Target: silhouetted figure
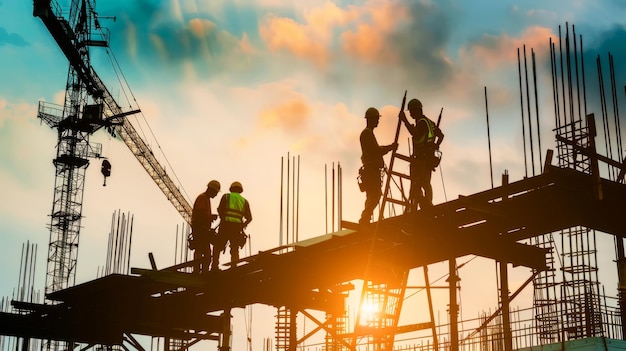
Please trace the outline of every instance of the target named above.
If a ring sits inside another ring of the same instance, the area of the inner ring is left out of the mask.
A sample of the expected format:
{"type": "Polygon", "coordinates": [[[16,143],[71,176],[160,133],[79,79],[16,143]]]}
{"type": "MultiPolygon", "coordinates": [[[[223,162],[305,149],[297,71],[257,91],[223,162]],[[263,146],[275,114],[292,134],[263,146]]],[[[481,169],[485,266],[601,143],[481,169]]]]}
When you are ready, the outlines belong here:
{"type": "Polygon", "coordinates": [[[193,206],[191,223],[193,240],[190,243],[190,248],[194,250],[194,259],[195,263],[194,268],[194,273],[208,272],[211,261],[211,244],[215,236],[215,231],[211,227],[211,223],[217,219],[217,215],[212,214],[210,199],[215,197],[220,190],[221,186],[217,180],[212,180],[208,183],[206,191],[198,195],[193,206]]]}
{"type": "Polygon", "coordinates": [[[411,124],[406,117],[404,111],[401,111],[400,116],[412,136],[413,151],[411,157],[410,169],[411,177],[411,186],[409,196],[410,206],[410,210],[417,210],[418,204],[421,209],[432,206],[433,193],[431,183],[431,177],[432,173],[438,165],[440,160],[435,154],[445,136],[435,123],[423,114],[423,104],[417,99],[413,99],[409,101],[407,108],[412,118],[417,121],[415,125],[411,124]]]}
{"type": "Polygon", "coordinates": [[[216,241],[213,248],[213,258],[212,269],[217,270],[219,266],[219,261],[220,251],[224,251],[228,242],[230,247],[231,262],[239,261],[239,249],[245,245],[247,237],[244,230],[252,220],[252,217],[249,202],[241,195],[243,188],[240,182],[236,181],[231,184],[229,193],[223,195],[218,206],[218,212],[220,219],[220,224],[216,241]]]}
{"type": "Polygon", "coordinates": [[[381,188],[382,184],[381,176],[384,168],[383,156],[390,151],[397,148],[397,142],[383,147],[379,145],[373,131],[378,125],[380,116],[379,111],[375,108],[371,107],[365,112],[366,126],[360,135],[360,141],[362,153],[361,160],[363,165],[359,171],[361,180],[360,189],[366,193],[365,205],[359,223],[369,223],[382,194],[381,188]]]}

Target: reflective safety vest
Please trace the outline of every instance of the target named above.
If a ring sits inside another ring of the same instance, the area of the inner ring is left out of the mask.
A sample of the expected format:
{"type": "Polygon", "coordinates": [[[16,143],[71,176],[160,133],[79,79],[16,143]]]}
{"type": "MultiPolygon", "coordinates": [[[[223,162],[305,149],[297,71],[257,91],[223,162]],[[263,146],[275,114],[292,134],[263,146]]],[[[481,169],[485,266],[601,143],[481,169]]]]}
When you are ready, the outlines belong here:
{"type": "Polygon", "coordinates": [[[241,223],[243,222],[244,211],[245,205],[246,200],[238,193],[229,193],[228,196],[227,203],[228,207],[225,212],[224,220],[228,222],[241,223]]]}
{"type": "Polygon", "coordinates": [[[424,139],[424,135],[421,136],[420,140],[416,140],[416,144],[432,143],[435,139],[435,126],[434,122],[427,118],[421,118],[418,122],[424,121],[424,123],[426,123],[428,130],[428,134],[427,134],[424,139]]]}

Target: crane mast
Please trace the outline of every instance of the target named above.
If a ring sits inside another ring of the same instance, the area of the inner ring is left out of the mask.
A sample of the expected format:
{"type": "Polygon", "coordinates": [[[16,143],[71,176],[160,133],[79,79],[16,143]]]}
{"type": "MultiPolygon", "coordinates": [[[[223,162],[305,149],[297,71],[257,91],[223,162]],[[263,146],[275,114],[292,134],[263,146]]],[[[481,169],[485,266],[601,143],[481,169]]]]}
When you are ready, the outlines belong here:
{"type": "Polygon", "coordinates": [[[95,31],[99,26],[96,15],[90,0],[72,0],[67,18],[63,17],[60,6],[54,0],[34,0],[33,15],[40,18],[57,43],[69,62],[65,100],[63,106],[40,102],[37,116],[58,132],[57,154],[53,162],[56,170],[55,186],[50,226],[50,238],[46,279],[46,294],[69,287],[75,283],[75,272],[82,213],[85,173],[90,157],[101,157],[101,145],[89,141],[89,136],[103,127],[120,137],[186,222],[190,223],[192,208],[179,189],[160,164],[151,150],[126,117],[140,111],[138,110],[124,112],[91,66],[89,48],[93,46],[108,46],[108,38],[96,35],[95,31]]]}

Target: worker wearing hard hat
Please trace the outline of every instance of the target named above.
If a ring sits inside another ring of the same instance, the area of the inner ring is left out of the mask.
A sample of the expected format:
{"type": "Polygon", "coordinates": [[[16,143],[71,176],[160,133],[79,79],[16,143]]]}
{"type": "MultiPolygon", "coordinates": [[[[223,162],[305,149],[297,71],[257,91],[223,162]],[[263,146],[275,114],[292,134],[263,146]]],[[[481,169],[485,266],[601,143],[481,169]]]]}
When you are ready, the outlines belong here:
{"type": "Polygon", "coordinates": [[[211,223],[217,219],[217,215],[212,214],[210,199],[215,197],[219,193],[221,186],[219,182],[215,180],[211,180],[207,185],[207,189],[197,197],[194,203],[191,222],[192,232],[189,238],[189,248],[194,250],[194,272],[208,272],[211,261],[211,250],[210,246],[215,236],[215,230],[211,228],[211,223]]]}
{"type": "Polygon", "coordinates": [[[382,194],[381,188],[382,184],[381,178],[384,167],[383,156],[390,151],[397,148],[397,143],[384,146],[379,145],[373,131],[378,125],[380,117],[380,112],[375,108],[371,107],[365,112],[366,126],[360,135],[360,141],[362,153],[361,159],[363,164],[359,172],[359,188],[366,193],[366,198],[364,208],[359,223],[369,223],[382,194]]]}
{"type": "Polygon", "coordinates": [[[241,195],[243,188],[240,182],[236,181],[231,184],[229,193],[223,195],[218,206],[218,212],[220,219],[220,223],[216,241],[213,248],[213,253],[212,270],[217,270],[219,266],[219,260],[220,252],[225,250],[227,241],[230,245],[231,263],[239,260],[239,249],[245,245],[247,237],[244,230],[252,220],[252,217],[249,202],[241,195]]]}
{"type": "Polygon", "coordinates": [[[419,205],[420,209],[432,206],[433,193],[431,183],[431,177],[432,173],[439,164],[440,159],[434,154],[438,150],[444,136],[438,125],[423,114],[423,107],[421,102],[417,99],[413,99],[408,102],[407,108],[412,118],[416,121],[415,125],[411,124],[406,117],[404,111],[400,111],[400,117],[406,126],[412,137],[413,150],[412,154],[410,167],[411,179],[411,186],[409,195],[410,209],[416,211],[419,205]]]}

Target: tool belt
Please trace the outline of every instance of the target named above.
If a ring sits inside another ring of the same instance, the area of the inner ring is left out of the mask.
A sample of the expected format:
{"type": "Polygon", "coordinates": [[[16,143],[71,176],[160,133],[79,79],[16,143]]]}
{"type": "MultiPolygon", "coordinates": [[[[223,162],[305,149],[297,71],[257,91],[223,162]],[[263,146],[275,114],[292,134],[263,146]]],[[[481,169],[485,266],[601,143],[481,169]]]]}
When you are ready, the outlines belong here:
{"type": "Polygon", "coordinates": [[[384,167],[380,168],[369,166],[361,166],[358,172],[357,181],[359,188],[360,192],[365,192],[369,186],[381,186],[377,183],[382,179],[384,167]],[[373,173],[376,173],[377,171],[379,178],[376,179],[373,173]],[[376,184],[369,184],[374,183],[373,179],[377,180],[376,184]]]}
{"type": "Polygon", "coordinates": [[[412,159],[418,162],[423,162],[434,170],[436,168],[440,165],[442,154],[439,150],[433,149],[427,147],[417,151],[412,155],[412,159]]]}
{"type": "Polygon", "coordinates": [[[195,250],[199,248],[205,248],[209,247],[209,245],[213,244],[217,236],[216,230],[214,228],[210,228],[205,231],[196,231],[194,234],[193,230],[188,236],[188,246],[190,250],[195,250]]]}

